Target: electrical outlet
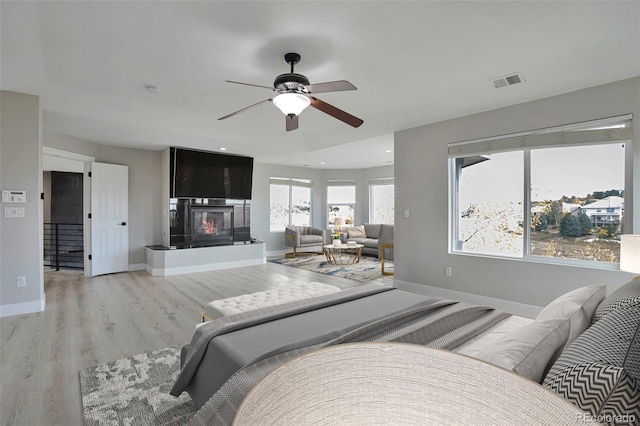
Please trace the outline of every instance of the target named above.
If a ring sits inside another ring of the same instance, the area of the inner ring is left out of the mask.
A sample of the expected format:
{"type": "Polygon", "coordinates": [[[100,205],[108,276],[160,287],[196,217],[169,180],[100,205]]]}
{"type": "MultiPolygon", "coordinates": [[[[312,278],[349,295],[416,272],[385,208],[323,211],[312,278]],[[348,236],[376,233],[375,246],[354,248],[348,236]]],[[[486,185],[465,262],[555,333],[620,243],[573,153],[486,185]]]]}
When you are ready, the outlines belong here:
{"type": "Polygon", "coordinates": [[[16,283],[17,287],[22,287],[26,286],[26,276],[17,276],[17,280],[16,283]]]}
{"type": "Polygon", "coordinates": [[[445,272],[446,276],[452,276],[452,267],[446,267],[445,272]]]}

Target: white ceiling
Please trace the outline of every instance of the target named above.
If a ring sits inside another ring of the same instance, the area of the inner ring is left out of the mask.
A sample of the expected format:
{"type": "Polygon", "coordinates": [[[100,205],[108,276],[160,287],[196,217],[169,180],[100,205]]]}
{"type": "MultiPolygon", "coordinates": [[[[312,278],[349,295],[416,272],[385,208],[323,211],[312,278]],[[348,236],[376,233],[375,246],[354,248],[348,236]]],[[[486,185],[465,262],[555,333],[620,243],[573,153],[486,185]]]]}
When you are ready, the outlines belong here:
{"type": "Polygon", "coordinates": [[[1,89],[40,95],[45,129],[98,143],[155,150],[174,145],[214,151],[224,145],[228,152],[251,156],[259,162],[326,168],[360,168],[386,165],[393,161],[393,133],[399,130],[559,94],[640,75],[640,1],[469,1],[395,1],[377,2],[343,1],[298,2],[244,1],[82,1],[1,1],[1,89]],[[221,122],[217,118],[272,96],[269,90],[226,83],[226,79],[271,86],[276,75],[290,71],[282,56],[289,51],[301,53],[302,59],[295,69],[313,83],[345,79],[357,86],[357,91],[321,94],[319,98],[365,120],[361,128],[353,128],[311,107],[300,115],[300,129],[286,133],[283,114],[269,102],[221,122]],[[522,71],[527,83],[495,90],[492,78],[522,71]],[[145,85],[158,85],[161,94],[147,93],[145,85]]]}

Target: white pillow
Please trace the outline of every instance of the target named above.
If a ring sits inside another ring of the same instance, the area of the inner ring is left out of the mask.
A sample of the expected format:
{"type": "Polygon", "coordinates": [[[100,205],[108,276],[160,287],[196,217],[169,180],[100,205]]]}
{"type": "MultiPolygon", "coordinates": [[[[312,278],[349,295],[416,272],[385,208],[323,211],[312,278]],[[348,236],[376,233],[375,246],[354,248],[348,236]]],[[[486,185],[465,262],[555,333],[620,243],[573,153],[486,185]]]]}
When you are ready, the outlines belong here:
{"type": "Polygon", "coordinates": [[[592,285],[573,290],[559,297],[547,305],[536,318],[536,321],[540,320],[561,319],[569,319],[571,324],[568,339],[564,346],[565,348],[587,329],[591,322],[591,318],[599,305],[606,295],[606,286],[592,285]]]}
{"type": "Polygon", "coordinates": [[[545,321],[535,321],[520,328],[507,333],[490,347],[480,352],[477,358],[519,374],[536,382],[541,383],[550,365],[555,361],[568,337],[571,322],[567,320],[547,320],[545,321]]]}

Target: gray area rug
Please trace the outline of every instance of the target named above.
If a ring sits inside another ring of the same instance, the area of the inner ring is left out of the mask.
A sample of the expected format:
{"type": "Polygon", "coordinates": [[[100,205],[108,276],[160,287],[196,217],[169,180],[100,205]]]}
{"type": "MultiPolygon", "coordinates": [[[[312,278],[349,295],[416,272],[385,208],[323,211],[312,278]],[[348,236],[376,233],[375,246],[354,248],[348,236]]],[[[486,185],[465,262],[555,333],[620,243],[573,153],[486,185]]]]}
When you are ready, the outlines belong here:
{"type": "Polygon", "coordinates": [[[178,398],[171,396],[169,392],[177,376],[179,369],[179,348],[165,348],[96,366],[80,371],[80,377],[84,422],[85,426],[102,425],[184,425],[195,415],[196,407],[190,397],[185,393],[178,398]]]}
{"type": "MultiPolygon", "coordinates": [[[[281,258],[271,259],[268,261],[288,266],[301,268],[307,270],[338,277],[345,278],[360,282],[367,282],[384,276],[381,273],[381,263],[379,259],[366,257],[363,256],[358,263],[350,265],[337,265],[329,264],[324,255],[308,255],[304,256],[299,256],[295,258],[281,258]]],[[[385,260],[385,272],[393,272],[393,263],[385,260]]]]}

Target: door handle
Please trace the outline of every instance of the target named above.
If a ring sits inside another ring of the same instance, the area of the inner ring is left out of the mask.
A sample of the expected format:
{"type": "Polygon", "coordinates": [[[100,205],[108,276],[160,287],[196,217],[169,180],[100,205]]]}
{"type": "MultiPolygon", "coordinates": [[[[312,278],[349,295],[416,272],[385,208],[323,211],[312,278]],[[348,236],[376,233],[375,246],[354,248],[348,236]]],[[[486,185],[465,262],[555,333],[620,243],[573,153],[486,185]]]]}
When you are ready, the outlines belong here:
{"type": "Polygon", "coordinates": [[[121,224],[122,226],[126,226],[126,222],[122,222],[121,224]]]}

